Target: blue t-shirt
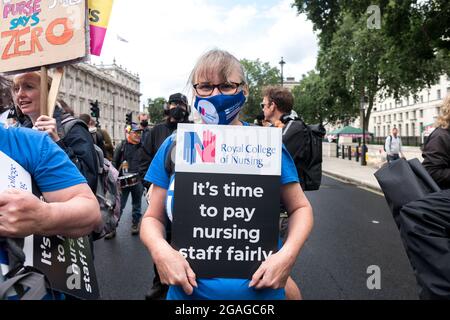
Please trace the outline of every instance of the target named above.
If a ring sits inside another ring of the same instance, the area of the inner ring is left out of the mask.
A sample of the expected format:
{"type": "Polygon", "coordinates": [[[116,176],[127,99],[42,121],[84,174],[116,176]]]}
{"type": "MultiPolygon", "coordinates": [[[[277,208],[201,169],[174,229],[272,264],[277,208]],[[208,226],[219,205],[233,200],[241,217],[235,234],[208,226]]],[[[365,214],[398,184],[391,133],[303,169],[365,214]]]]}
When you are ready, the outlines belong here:
{"type": "MultiPolygon", "coordinates": [[[[285,294],[284,289],[265,289],[259,290],[248,287],[250,280],[246,279],[218,278],[210,279],[197,279],[198,286],[191,296],[185,294],[183,290],[180,286],[170,286],[167,296],[167,300],[194,300],[198,299],[203,300],[280,300],[285,298],[285,294]]],[[[166,139],[157,152],[148,170],[144,179],[158,186],[167,190],[166,207],[166,212],[170,220],[172,219],[172,213],[174,194],[174,189],[175,173],[170,177],[168,172],[165,169],[165,159],[175,138],[175,134],[166,139]]],[[[292,158],[283,144],[281,172],[281,185],[292,183],[299,182],[297,172],[292,158]]],[[[273,214],[280,214],[278,212],[273,214]]]]}
{"type": "MultiPolygon", "coordinates": [[[[10,128],[6,129],[0,124],[0,151],[4,153],[21,165],[25,170],[29,172],[41,192],[50,192],[63,189],[86,182],[85,178],[81,174],[62,149],[51,140],[47,133],[40,132],[23,128],[10,128]]],[[[5,268],[8,264],[8,259],[4,249],[0,247],[0,283],[5,273],[5,268]]]]}

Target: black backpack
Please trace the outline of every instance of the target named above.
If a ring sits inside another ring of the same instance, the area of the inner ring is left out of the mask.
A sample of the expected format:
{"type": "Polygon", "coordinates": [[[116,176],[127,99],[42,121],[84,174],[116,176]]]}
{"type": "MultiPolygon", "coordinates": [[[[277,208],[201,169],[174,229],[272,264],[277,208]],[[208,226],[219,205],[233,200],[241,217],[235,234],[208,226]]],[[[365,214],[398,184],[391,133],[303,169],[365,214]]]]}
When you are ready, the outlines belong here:
{"type": "MultiPolygon", "coordinates": [[[[116,230],[121,214],[120,210],[121,206],[121,191],[120,184],[118,179],[119,173],[109,160],[105,158],[102,149],[94,143],[94,148],[96,152],[97,166],[97,188],[95,194],[99,204],[102,217],[102,223],[92,234],[94,241],[102,238],[109,233],[116,230]]],[[[59,133],[61,140],[72,128],[77,123],[83,126],[87,129],[86,125],[83,121],[72,116],[69,116],[61,121],[61,130],[59,133]]]]}
{"type": "Polygon", "coordinates": [[[303,120],[297,117],[286,116],[281,120],[285,125],[283,132],[282,141],[292,157],[294,161],[303,191],[310,191],[317,190],[320,188],[322,175],[322,142],[326,132],[322,124],[310,125],[306,125],[303,120]]]}

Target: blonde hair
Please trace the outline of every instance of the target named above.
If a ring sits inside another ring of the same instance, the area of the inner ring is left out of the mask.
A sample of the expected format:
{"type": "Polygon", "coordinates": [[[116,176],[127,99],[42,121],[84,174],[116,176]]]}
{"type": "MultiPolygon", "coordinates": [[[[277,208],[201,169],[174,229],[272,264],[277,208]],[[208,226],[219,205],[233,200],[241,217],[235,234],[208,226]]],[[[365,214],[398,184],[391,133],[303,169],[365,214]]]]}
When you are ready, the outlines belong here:
{"type": "Polygon", "coordinates": [[[450,127],[450,94],[448,94],[443,103],[440,109],[440,114],[438,118],[435,127],[440,127],[444,129],[449,129],[450,127]]]}
{"type": "MultiPolygon", "coordinates": [[[[11,83],[11,89],[13,93],[14,91],[14,87],[16,83],[16,79],[20,77],[22,77],[26,75],[31,75],[40,79],[41,75],[41,72],[39,71],[32,71],[30,72],[21,73],[14,75],[14,76],[11,83]]],[[[50,90],[52,82],[52,77],[49,75],[47,76],[48,90],[50,90]]]]}
{"type": "Polygon", "coordinates": [[[197,80],[200,78],[210,81],[216,73],[220,76],[220,81],[226,82],[234,71],[238,70],[241,82],[245,84],[245,76],[243,67],[237,58],[228,52],[223,50],[215,49],[207,52],[202,56],[200,57],[190,75],[189,80],[190,84],[192,85],[196,84],[197,80]]]}

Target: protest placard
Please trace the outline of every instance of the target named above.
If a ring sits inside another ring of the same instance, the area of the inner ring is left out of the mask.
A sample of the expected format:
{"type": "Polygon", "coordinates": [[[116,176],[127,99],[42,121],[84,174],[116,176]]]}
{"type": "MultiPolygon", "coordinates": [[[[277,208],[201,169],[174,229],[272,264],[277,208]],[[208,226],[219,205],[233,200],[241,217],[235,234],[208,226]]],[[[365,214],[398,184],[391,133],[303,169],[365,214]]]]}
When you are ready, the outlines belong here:
{"type": "Polygon", "coordinates": [[[87,9],[86,0],[53,0],[49,1],[33,0],[22,1],[18,0],[0,1],[1,14],[0,31],[0,72],[17,72],[23,70],[39,69],[39,67],[78,61],[88,56],[87,9]]]}
{"type": "MultiPolygon", "coordinates": [[[[99,293],[94,264],[92,257],[90,244],[87,237],[72,239],[59,236],[47,237],[35,235],[31,235],[24,239],[23,248],[26,258],[24,266],[33,266],[46,275],[52,285],[52,289],[69,294],[81,299],[99,299],[99,293]]],[[[30,174],[19,164],[4,153],[0,151],[0,193],[10,188],[23,190],[31,192],[43,200],[42,196],[36,185],[32,181],[30,174]]],[[[0,251],[0,282],[3,277],[9,271],[8,266],[3,263],[4,253],[0,251]]]]}
{"type": "Polygon", "coordinates": [[[173,207],[172,246],[186,257],[198,278],[224,277],[229,278],[250,278],[262,262],[278,250],[281,160],[282,151],[281,130],[274,128],[270,128],[179,124],[177,131],[174,198],[173,207]]]}
{"type": "Polygon", "coordinates": [[[89,6],[89,13],[90,35],[90,51],[92,55],[100,56],[106,34],[107,29],[112,9],[113,4],[113,0],[89,0],[88,4],[89,6]]]}

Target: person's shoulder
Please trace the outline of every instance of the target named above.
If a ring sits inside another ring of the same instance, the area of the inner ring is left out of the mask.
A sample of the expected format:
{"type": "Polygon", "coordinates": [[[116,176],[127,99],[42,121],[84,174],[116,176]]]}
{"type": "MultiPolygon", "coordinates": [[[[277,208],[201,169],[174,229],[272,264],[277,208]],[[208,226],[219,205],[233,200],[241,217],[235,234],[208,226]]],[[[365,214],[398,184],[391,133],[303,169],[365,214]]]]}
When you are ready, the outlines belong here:
{"type": "Polygon", "coordinates": [[[5,130],[5,134],[9,136],[10,138],[14,138],[20,141],[26,140],[29,141],[33,141],[33,144],[39,143],[43,143],[46,139],[50,141],[50,138],[47,133],[41,131],[35,130],[29,128],[21,127],[10,127],[6,129],[5,130]]]}

